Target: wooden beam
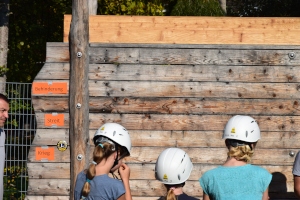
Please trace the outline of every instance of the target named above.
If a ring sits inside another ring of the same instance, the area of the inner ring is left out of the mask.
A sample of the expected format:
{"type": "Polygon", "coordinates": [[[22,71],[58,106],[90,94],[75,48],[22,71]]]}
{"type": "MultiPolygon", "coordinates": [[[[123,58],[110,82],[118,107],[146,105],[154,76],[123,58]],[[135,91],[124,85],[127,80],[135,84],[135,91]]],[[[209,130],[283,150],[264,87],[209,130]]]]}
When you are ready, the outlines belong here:
{"type": "Polygon", "coordinates": [[[89,53],[89,16],[88,1],[82,0],[72,0],[72,14],[73,18],[71,23],[70,34],[70,84],[71,82],[69,102],[70,114],[70,133],[71,155],[71,173],[70,188],[70,199],[74,199],[74,191],[77,174],[85,168],[87,168],[89,163],[89,136],[88,132],[89,128],[89,108],[88,77],[89,53]],[[82,160],[77,160],[77,156],[81,154],[82,156],[82,160]],[[81,107],[76,107],[79,103],[81,107]]]}

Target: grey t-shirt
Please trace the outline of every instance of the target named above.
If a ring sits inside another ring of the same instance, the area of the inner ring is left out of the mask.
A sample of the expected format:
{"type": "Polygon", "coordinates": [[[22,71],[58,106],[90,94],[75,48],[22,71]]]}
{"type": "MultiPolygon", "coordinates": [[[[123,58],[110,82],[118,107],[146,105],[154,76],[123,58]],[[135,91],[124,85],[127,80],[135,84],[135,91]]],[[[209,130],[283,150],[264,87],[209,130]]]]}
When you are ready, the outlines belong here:
{"type": "MultiPolygon", "coordinates": [[[[126,193],[125,188],[122,182],[122,181],[116,179],[110,178],[107,174],[103,175],[95,176],[90,182],[90,191],[89,195],[84,199],[87,200],[116,200],[122,195],[126,193]]],[[[87,178],[86,174],[83,171],[78,174],[75,187],[74,195],[74,199],[76,200],[80,200],[81,196],[82,189],[85,183],[87,178]]]]}
{"type": "Polygon", "coordinates": [[[293,167],[293,172],[292,170],[293,175],[298,176],[300,176],[300,151],[299,151],[296,156],[295,159],[293,167]]]}

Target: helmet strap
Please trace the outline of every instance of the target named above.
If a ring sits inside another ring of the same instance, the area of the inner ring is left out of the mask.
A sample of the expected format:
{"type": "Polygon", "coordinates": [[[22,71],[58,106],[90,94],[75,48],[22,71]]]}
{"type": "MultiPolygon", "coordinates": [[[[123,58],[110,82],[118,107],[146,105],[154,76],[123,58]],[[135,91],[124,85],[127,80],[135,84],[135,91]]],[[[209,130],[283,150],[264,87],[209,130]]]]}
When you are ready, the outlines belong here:
{"type": "Polygon", "coordinates": [[[235,147],[247,145],[250,147],[251,151],[253,150],[251,145],[252,143],[241,141],[240,140],[228,139],[228,143],[233,147],[235,147]]]}

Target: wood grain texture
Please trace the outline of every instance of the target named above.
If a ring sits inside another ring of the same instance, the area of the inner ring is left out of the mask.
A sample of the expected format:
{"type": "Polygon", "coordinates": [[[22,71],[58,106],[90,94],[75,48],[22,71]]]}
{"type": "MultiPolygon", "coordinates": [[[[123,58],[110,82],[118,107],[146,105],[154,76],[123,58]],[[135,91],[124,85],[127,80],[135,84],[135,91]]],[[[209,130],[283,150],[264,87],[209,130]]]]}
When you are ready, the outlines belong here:
{"type": "MultiPolygon", "coordinates": [[[[195,81],[204,81],[237,82],[299,82],[299,78],[300,74],[299,70],[299,66],[289,66],[291,67],[283,66],[217,66],[212,67],[205,65],[152,65],[130,64],[89,64],[89,80],[108,80],[145,81],[188,81],[192,82],[195,81]]],[[[65,79],[69,79],[69,63],[46,63],[35,78],[35,80],[39,80],[48,79],[51,75],[54,80],[65,79]]]]}
{"type": "MultiPolygon", "coordinates": [[[[138,48],[131,47],[125,48],[116,46],[115,48],[109,47],[104,48],[94,47],[90,47],[89,58],[89,64],[111,64],[115,63],[130,64],[168,64],[207,65],[238,66],[244,66],[248,65],[255,66],[259,65],[266,66],[283,66],[281,65],[291,66],[300,65],[300,58],[296,56],[294,59],[290,59],[288,55],[290,52],[294,52],[298,56],[300,52],[297,48],[293,49],[284,49],[286,48],[278,49],[266,49],[255,46],[255,49],[236,49],[231,46],[231,48],[219,49],[215,46],[211,45],[209,49],[198,49],[192,46],[186,49],[182,49],[178,48],[174,49],[173,48],[165,49],[142,48],[142,46],[138,48]]],[[[47,47],[47,55],[46,62],[59,63],[69,62],[69,57],[68,55],[69,51],[68,46],[57,46],[53,45],[47,47]]]]}
{"type": "Polygon", "coordinates": [[[69,200],[70,197],[68,196],[33,196],[27,195],[26,197],[25,195],[25,200],[69,200]]]}
{"type": "Polygon", "coordinates": [[[68,179],[29,179],[27,193],[27,195],[42,195],[46,194],[49,196],[55,195],[60,196],[66,196],[70,195],[70,180],[68,179]]]}
{"type": "MultiPolygon", "coordinates": [[[[294,18],[255,18],[221,17],[174,17],[166,16],[162,17],[156,16],[90,16],[90,42],[107,43],[146,43],[197,44],[299,44],[300,41],[295,39],[299,33],[299,20],[294,18]],[[109,26],[109,31],[105,28],[109,26]],[[289,33],[289,37],[285,36],[289,33]]],[[[64,22],[64,42],[68,42],[68,37],[71,15],[65,15],[64,22]]]]}
{"type": "Polygon", "coordinates": [[[28,176],[29,178],[48,179],[70,179],[70,163],[35,163],[31,162],[27,164],[28,170],[28,176]]]}
{"type": "MultiPolygon", "coordinates": [[[[141,114],[145,113],[154,114],[225,114],[242,114],[246,113],[250,115],[299,115],[300,113],[298,100],[288,99],[240,99],[218,98],[161,98],[143,97],[139,98],[127,97],[90,97],[89,102],[89,110],[93,113],[98,113],[141,114]]],[[[35,95],[32,99],[36,112],[64,112],[69,110],[69,101],[67,97],[36,97],[35,95]]]]}
{"type": "Polygon", "coordinates": [[[36,132],[32,145],[57,145],[58,142],[62,140],[66,141],[68,145],[70,145],[69,140],[69,130],[67,129],[37,129],[36,132]]]}
{"type": "MultiPolygon", "coordinates": [[[[130,130],[185,130],[218,131],[223,131],[224,127],[227,122],[232,116],[228,115],[173,115],[165,114],[161,115],[157,114],[112,114],[94,113],[90,113],[89,118],[90,123],[89,126],[90,129],[98,129],[102,124],[111,122],[118,123],[130,130]],[[212,127],[211,122],[215,122],[212,127]]],[[[254,116],[259,125],[261,131],[297,132],[299,130],[300,122],[299,124],[300,118],[299,116],[254,116]]],[[[45,113],[36,113],[37,124],[37,128],[44,129],[44,128],[48,129],[52,127],[48,126],[45,126],[45,113]]],[[[69,113],[64,113],[64,126],[63,126],[57,128],[68,128],[69,117],[69,113]]]]}

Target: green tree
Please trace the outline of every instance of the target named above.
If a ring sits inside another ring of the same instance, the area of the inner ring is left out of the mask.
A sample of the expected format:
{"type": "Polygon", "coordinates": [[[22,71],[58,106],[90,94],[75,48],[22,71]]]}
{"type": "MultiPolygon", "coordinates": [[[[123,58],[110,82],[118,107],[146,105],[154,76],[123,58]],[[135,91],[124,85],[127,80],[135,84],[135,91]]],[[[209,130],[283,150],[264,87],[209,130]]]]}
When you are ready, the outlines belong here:
{"type": "Polygon", "coordinates": [[[142,0],[98,0],[98,14],[103,15],[135,15],[156,16],[160,16],[164,15],[164,11],[163,13],[164,8],[163,3],[164,5],[164,1],[156,0],[152,1],[142,0]]]}
{"type": "Polygon", "coordinates": [[[178,0],[176,4],[173,8],[171,12],[172,17],[173,16],[224,16],[225,14],[224,10],[222,9],[218,0],[178,0]]]}
{"type": "Polygon", "coordinates": [[[300,17],[300,11],[299,13],[300,4],[300,0],[228,0],[227,13],[228,16],[252,17],[300,17]]]}
{"type": "Polygon", "coordinates": [[[21,0],[10,0],[10,9],[11,13],[9,19],[9,40],[8,45],[9,49],[8,56],[8,66],[9,70],[7,74],[7,81],[14,82],[32,82],[34,78],[44,64],[46,56],[46,42],[62,42],[63,38],[63,15],[71,13],[71,0],[49,0],[43,1],[21,0]]]}

